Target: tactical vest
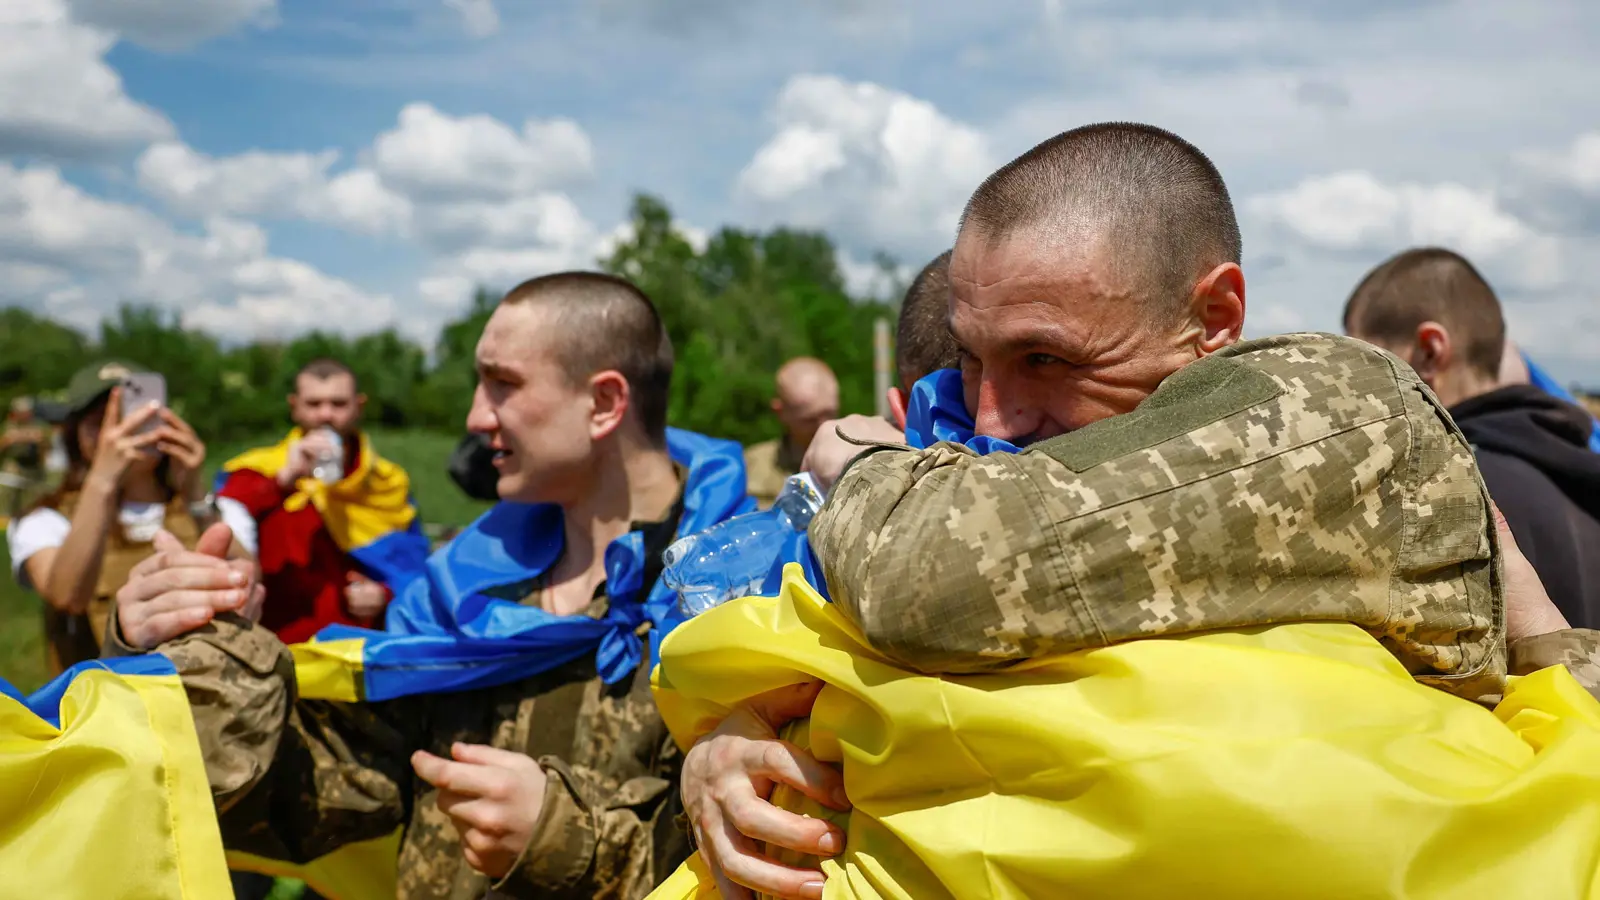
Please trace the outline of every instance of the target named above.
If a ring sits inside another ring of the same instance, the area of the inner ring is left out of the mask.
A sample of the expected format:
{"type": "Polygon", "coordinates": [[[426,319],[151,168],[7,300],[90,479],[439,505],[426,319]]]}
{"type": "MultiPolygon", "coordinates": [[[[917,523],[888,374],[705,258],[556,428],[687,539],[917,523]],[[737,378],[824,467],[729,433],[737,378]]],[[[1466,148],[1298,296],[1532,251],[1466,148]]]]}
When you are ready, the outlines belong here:
{"type": "MultiPolygon", "coordinates": [[[[150,542],[133,542],[127,539],[118,523],[113,521],[106,539],[99,576],[86,613],[77,615],[63,613],[45,604],[45,621],[47,651],[52,675],[57,674],[74,664],[98,657],[113,610],[116,593],[127,581],[133,568],[155,552],[150,542]]],[[[187,547],[193,548],[200,536],[182,498],[173,498],[166,511],[163,526],[187,547]]],[[[80,491],[71,491],[64,493],[55,509],[70,520],[80,498],[80,491]]]]}

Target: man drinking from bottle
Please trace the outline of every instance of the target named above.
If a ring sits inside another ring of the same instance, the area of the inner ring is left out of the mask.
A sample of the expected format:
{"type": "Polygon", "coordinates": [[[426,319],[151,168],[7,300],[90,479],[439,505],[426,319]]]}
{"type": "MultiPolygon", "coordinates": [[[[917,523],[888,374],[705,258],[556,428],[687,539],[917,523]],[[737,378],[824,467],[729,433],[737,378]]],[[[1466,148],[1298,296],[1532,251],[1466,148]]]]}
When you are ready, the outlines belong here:
{"type": "Polygon", "coordinates": [[[351,368],[335,360],[318,358],[298,371],[288,402],[295,427],[281,443],[250,451],[225,464],[217,486],[218,507],[238,540],[259,557],[267,596],[260,622],[287,643],[303,642],[328,624],[380,625],[387,604],[404,582],[419,573],[429,549],[410,496],[408,474],[397,465],[377,455],[359,423],[365,402],[351,368]]]}

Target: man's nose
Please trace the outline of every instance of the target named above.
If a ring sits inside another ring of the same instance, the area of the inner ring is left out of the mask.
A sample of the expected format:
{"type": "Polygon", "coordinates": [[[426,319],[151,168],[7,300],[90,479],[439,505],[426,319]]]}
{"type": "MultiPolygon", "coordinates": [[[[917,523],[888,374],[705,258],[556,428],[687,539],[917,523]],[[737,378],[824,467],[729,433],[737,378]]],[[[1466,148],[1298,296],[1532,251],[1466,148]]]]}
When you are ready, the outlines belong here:
{"type": "Polygon", "coordinates": [[[979,385],[974,421],[976,434],[1002,439],[1014,443],[1022,443],[1040,428],[1043,413],[1030,397],[1013,385],[996,379],[986,378],[979,385]]]}
{"type": "Polygon", "coordinates": [[[466,427],[469,432],[486,435],[491,435],[498,427],[497,419],[481,388],[475,390],[472,403],[466,421],[466,427]]]}

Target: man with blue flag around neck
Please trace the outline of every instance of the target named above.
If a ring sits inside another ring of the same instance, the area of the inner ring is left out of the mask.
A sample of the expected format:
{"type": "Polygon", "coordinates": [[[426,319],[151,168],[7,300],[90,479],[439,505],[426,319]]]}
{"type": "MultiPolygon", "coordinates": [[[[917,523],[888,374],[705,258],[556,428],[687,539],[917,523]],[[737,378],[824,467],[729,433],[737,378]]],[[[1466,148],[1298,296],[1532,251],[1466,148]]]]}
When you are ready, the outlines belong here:
{"type": "Polygon", "coordinates": [[[750,509],[739,445],[666,428],[672,344],[649,298],[626,281],[597,273],[566,273],[533,279],[510,292],[490,319],[478,348],[479,383],[467,425],[493,448],[502,502],[430,560],[427,573],[393,601],[385,633],[331,628],[308,648],[354,642],[362,656],[361,703],[305,699],[286,648],[268,632],[230,615],[181,637],[162,625],[164,610],[211,601],[226,588],[227,569],[195,555],[167,554],[137,573],[118,598],[122,641],[134,648],[155,648],[174,660],[190,693],[226,841],[233,850],[299,862],[404,826],[398,895],[405,900],[494,897],[640,898],[688,855],[687,837],[675,825],[680,754],[658,716],[649,691],[649,671],[660,637],[678,622],[671,593],[657,584],[661,552],[674,537],[750,509]]]}

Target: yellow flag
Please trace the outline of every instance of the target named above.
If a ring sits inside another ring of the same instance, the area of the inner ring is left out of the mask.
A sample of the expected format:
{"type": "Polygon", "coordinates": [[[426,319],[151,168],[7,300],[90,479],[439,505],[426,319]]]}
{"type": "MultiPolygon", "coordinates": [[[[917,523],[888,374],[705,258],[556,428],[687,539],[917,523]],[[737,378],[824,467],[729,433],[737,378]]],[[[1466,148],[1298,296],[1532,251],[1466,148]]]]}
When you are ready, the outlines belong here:
{"type": "MultiPolygon", "coordinates": [[[[845,854],[823,863],[829,898],[1395,898],[1568,900],[1600,897],[1600,705],[1561,668],[1516,680],[1495,712],[1416,684],[1381,645],[1352,624],[1302,624],[1141,641],[1035,661],[992,674],[937,677],[904,672],[873,652],[841,614],[806,585],[792,566],[780,597],[738,600],[696,618],[668,637],[655,678],[658,703],[677,740],[687,745],[738,701],[803,679],[825,681],[808,726],[792,733],[820,759],[841,765],[854,810],[836,819],[847,833],[845,854]]],[[[697,857],[651,894],[657,900],[716,897],[697,857]]],[[[790,810],[824,816],[817,805],[782,790],[773,800],[790,810]]]]}
{"type": "Polygon", "coordinates": [[[60,900],[212,900],[232,896],[218,828],[200,749],[182,684],[165,657],[150,656],[77,665],[26,700],[0,680],[0,896],[60,900]]]}

